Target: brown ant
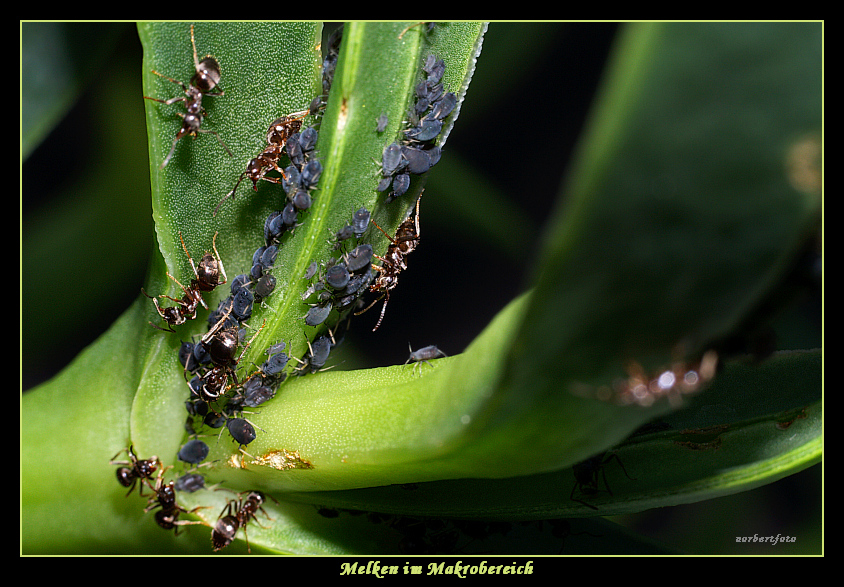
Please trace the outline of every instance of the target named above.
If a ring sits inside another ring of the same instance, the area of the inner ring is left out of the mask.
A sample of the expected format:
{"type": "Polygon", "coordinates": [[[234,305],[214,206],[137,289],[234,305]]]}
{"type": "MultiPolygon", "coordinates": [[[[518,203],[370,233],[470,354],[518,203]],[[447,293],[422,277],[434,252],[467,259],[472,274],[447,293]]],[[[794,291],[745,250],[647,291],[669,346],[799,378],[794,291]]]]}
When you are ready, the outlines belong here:
{"type": "Polygon", "coordinates": [[[143,485],[145,484],[152,489],[154,488],[149,484],[149,480],[161,464],[157,456],[153,456],[149,459],[139,460],[134,452],[132,444],[126,449],[124,449],[119,452],[110,460],[109,464],[116,465],[128,465],[128,467],[119,467],[116,471],[116,475],[119,483],[125,487],[129,487],[128,496],[134,489],[138,481],[140,481],[139,495],[143,496],[143,485]],[[129,456],[130,461],[119,461],[113,460],[119,455],[125,451],[129,456]]]}
{"type": "Polygon", "coordinates": [[[165,100],[144,96],[144,98],[169,105],[184,100],[187,114],[177,113],[183,119],[183,123],[175,137],[170,151],[160,167],[162,170],[173,156],[178,141],[186,135],[190,135],[195,138],[198,132],[214,134],[229,156],[234,156],[216,131],[200,129],[203,117],[208,115],[202,105],[202,95],[213,96],[222,96],[223,92],[212,93],[213,89],[217,86],[221,78],[220,67],[215,58],[209,55],[198,61],[194,35],[194,25],[191,25],[191,40],[193,47],[193,56],[196,72],[192,77],[189,85],[166,76],[154,70],[151,72],[161,77],[181,86],[187,96],[173,98],[165,100]]]}
{"type": "Polygon", "coordinates": [[[372,269],[380,273],[370,287],[370,291],[383,294],[364,309],[354,314],[359,315],[367,311],[380,300],[384,299],[380,316],[372,332],[377,330],[382,322],[390,295],[390,291],[397,286],[399,273],[407,268],[405,256],[416,249],[419,244],[420,235],[419,214],[420,195],[417,200],[414,213],[409,214],[396,231],[395,238],[391,237],[373,220],[372,222],[391,242],[384,257],[373,255],[382,261],[382,266],[371,265],[372,269]]]}
{"type": "Polygon", "coordinates": [[[149,499],[148,506],[144,511],[145,513],[157,508],[162,508],[155,513],[156,523],[165,530],[176,529],[176,534],[178,534],[178,526],[204,524],[200,521],[179,521],[178,518],[182,512],[192,514],[200,509],[204,509],[205,506],[199,506],[189,511],[180,506],[176,502],[176,492],[173,480],[165,485],[163,479],[165,471],[172,468],[171,465],[160,470],[154,487],[155,495],[149,499]]]}
{"type": "Polygon", "coordinates": [[[250,160],[245,171],[239,177],[234,187],[220,202],[215,209],[213,214],[215,217],[222,203],[230,197],[234,197],[236,191],[243,179],[248,178],[253,182],[253,190],[257,192],[257,184],[259,180],[263,180],[278,184],[282,182],[280,178],[265,175],[272,170],[278,171],[286,179],[284,171],[279,167],[278,162],[289,137],[300,130],[303,118],[310,112],[306,110],[277,118],[268,129],[266,138],[268,145],[257,157],[250,160]]]}
{"type": "MultiPolygon", "coordinates": [[[[255,519],[258,524],[256,517],[259,509],[268,519],[272,520],[262,506],[267,497],[260,491],[250,491],[244,500],[239,493],[237,500],[229,500],[220,515],[211,536],[213,550],[217,551],[229,545],[233,540],[239,528],[243,528],[248,550],[251,553],[246,532],[246,526],[249,521],[255,519]]],[[[267,527],[257,524],[263,528],[267,527]]]]}
{"type": "Polygon", "coordinates": [[[190,289],[184,286],[168,272],[167,275],[186,292],[181,300],[162,294],[158,297],[169,299],[179,305],[162,308],[155,297],[151,296],[142,288],[143,294],[152,299],[160,316],[168,323],[169,328],[162,328],[150,322],[156,328],[174,333],[173,326],[184,324],[186,320],[195,318],[199,304],[208,309],[202,297],[202,292],[211,292],[218,286],[227,283],[227,278],[221,258],[216,248],[216,232],[213,238],[212,243],[215,255],[206,252],[199,264],[198,269],[188,251],[181,233],[179,232],[180,240],[194,272],[196,278],[191,280],[190,289]],[[222,274],[223,281],[219,281],[222,274]]]}

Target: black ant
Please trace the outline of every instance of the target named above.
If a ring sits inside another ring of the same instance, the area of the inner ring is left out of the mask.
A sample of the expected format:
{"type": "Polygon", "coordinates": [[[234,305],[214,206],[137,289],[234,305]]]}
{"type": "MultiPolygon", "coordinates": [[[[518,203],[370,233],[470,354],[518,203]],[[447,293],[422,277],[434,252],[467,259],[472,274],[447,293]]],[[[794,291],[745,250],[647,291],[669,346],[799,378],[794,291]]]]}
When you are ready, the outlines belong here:
{"type": "Polygon", "coordinates": [[[235,355],[239,342],[239,331],[236,325],[226,325],[231,312],[231,307],[200,341],[208,353],[214,366],[200,378],[199,396],[202,401],[209,402],[215,401],[227,390],[226,385],[230,375],[236,386],[238,383],[235,368],[263,327],[248,341],[240,355],[235,359],[235,355]]]}
{"type": "Polygon", "coordinates": [[[168,272],[167,275],[177,284],[181,287],[185,294],[181,300],[163,294],[158,297],[169,299],[179,305],[162,308],[155,297],[149,295],[142,289],[143,294],[152,299],[160,316],[168,323],[169,328],[163,328],[151,323],[156,328],[174,333],[173,326],[184,324],[186,320],[195,318],[199,304],[208,309],[202,297],[202,292],[211,292],[218,286],[227,283],[227,278],[222,261],[216,248],[216,239],[218,232],[214,235],[212,243],[215,255],[206,252],[199,264],[198,269],[188,251],[180,231],[179,235],[182,245],[192,267],[195,277],[187,288],[168,272]],[[223,281],[219,281],[222,274],[223,281]]]}
{"type": "Polygon", "coordinates": [[[119,451],[108,464],[117,465],[128,465],[128,467],[119,467],[116,471],[116,475],[120,484],[125,487],[129,487],[128,496],[134,489],[138,481],[140,481],[139,495],[143,496],[143,485],[145,484],[152,489],[154,488],[149,484],[149,480],[161,464],[157,456],[153,456],[149,459],[139,460],[134,452],[132,444],[126,449],[119,451]],[[125,451],[129,456],[130,461],[119,461],[113,460],[119,455],[125,451]]]}
{"type": "Polygon", "coordinates": [[[594,510],[598,508],[580,499],[575,498],[575,492],[579,489],[582,496],[591,496],[595,495],[600,491],[598,481],[598,474],[600,471],[607,492],[612,496],[612,492],[607,482],[604,466],[614,459],[618,462],[627,479],[635,480],[628,475],[624,466],[617,454],[613,452],[608,455],[605,452],[589,458],[573,466],[573,471],[576,481],[574,486],[570,495],[570,499],[586,506],[594,510]]]}
{"type": "Polygon", "coordinates": [[[216,131],[200,129],[203,117],[208,115],[202,106],[202,95],[213,96],[222,96],[223,92],[212,93],[213,89],[217,86],[221,78],[220,66],[214,57],[209,55],[198,61],[194,35],[194,25],[191,25],[191,40],[193,47],[193,55],[196,73],[192,77],[189,85],[166,76],[154,70],[151,72],[161,77],[181,86],[187,96],[162,100],[145,96],[143,98],[170,105],[183,100],[188,114],[178,113],[183,119],[183,123],[176,135],[169,153],[159,168],[164,169],[173,155],[178,141],[186,135],[192,135],[195,139],[197,132],[214,134],[229,156],[234,156],[216,131]]]}
{"type": "Polygon", "coordinates": [[[236,191],[243,179],[248,178],[253,182],[253,190],[257,192],[257,182],[262,179],[273,183],[280,184],[281,180],[275,177],[265,175],[270,171],[274,170],[279,172],[283,178],[287,177],[278,164],[284,148],[289,137],[300,130],[303,118],[310,112],[306,110],[277,118],[269,127],[267,133],[267,147],[257,157],[250,160],[245,171],[241,173],[234,187],[220,202],[215,209],[213,214],[215,217],[222,203],[230,197],[234,197],[236,191]]]}
{"type": "MultiPolygon", "coordinates": [[[[262,506],[266,502],[266,497],[261,491],[250,491],[244,500],[239,493],[237,500],[229,500],[220,515],[211,536],[213,550],[217,551],[229,545],[233,540],[239,528],[243,528],[248,550],[251,553],[246,532],[246,526],[249,521],[255,519],[259,510],[270,520],[272,520],[262,506]]],[[[267,527],[257,524],[263,528],[267,527]]]]}
{"type": "Polygon", "coordinates": [[[178,534],[178,526],[204,524],[200,521],[179,521],[178,518],[182,512],[192,514],[206,506],[199,506],[189,511],[180,506],[176,502],[176,492],[173,480],[165,485],[163,479],[164,472],[173,467],[169,466],[162,469],[156,479],[156,482],[154,487],[155,495],[149,499],[149,505],[144,511],[145,513],[157,508],[162,508],[155,513],[156,523],[165,530],[176,529],[176,534],[178,534]]]}
{"type": "Polygon", "coordinates": [[[405,256],[416,249],[419,244],[420,236],[419,213],[420,195],[416,202],[415,213],[411,213],[397,229],[395,238],[389,236],[376,222],[372,222],[391,242],[384,257],[373,255],[382,261],[382,266],[371,265],[372,269],[378,272],[378,276],[370,287],[371,292],[381,292],[381,296],[375,300],[365,309],[354,314],[359,315],[367,311],[380,300],[384,299],[380,316],[372,332],[377,330],[382,322],[390,295],[390,291],[397,286],[399,273],[407,268],[405,256]]]}

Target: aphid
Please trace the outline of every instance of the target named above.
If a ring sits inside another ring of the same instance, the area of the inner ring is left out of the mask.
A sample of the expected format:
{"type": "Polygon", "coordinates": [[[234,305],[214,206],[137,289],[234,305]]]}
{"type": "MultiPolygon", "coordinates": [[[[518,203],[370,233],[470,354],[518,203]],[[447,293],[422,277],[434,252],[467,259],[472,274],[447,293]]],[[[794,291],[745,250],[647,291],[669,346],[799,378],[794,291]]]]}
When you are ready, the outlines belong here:
{"type": "Polygon", "coordinates": [[[197,268],[185,245],[181,232],[179,232],[181,243],[193,270],[195,277],[187,288],[168,272],[168,277],[181,287],[185,294],[181,300],[162,294],[158,296],[175,302],[179,305],[162,308],[155,297],[149,295],[142,289],[143,294],[152,299],[160,316],[167,322],[169,327],[165,329],[151,323],[156,328],[173,332],[173,326],[180,325],[189,319],[194,319],[199,304],[208,309],[202,297],[202,292],[211,292],[219,285],[227,284],[227,278],[221,258],[216,248],[216,232],[211,243],[214,250],[214,255],[206,252],[197,268]],[[223,281],[219,281],[222,274],[223,281]]]}
{"type": "Polygon", "coordinates": [[[325,364],[329,355],[332,346],[331,344],[330,337],[324,336],[320,336],[315,339],[312,344],[308,341],[309,351],[308,361],[310,365],[311,372],[314,373],[322,368],[325,364]]]}
{"type": "Polygon", "coordinates": [[[277,352],[270,354],[269,358],[261,365],[260,369],[265,375],[272,376],[281,373],[286,366],[290,358],[280,349],[277,352]]]}
{"type": "Polygon", "coordinates": [[[160,167],[162,170],[173,156],[178,141],[185,136],[189,135],[195,138],[197,133],[205,133],[214,134],[229,156],[233,156],[217,132],[200,128],[203,119],[207,114],[202,106],[202,95],[213,96],[223,96],[223,91],[211,93],[219,83],[221,78],[220,67],[215,58],[209,55],[198,61],[194,33],[194,26],[191,24],[191,40],[193,47],[193,56],[196,73],[192,77],[189,85],[165,76],[155,70],[151,72],[161,77],[181,86],[187,96],[163,100],[145,96],[143,98],[170,105],[180,101],[185,101],[187,114],[177,113],[183,119],[183,123],[176,135],[170,150],[160,167]]]}
{"type": "Polygon", "coordinates": [[[367,229],[371,218],[371,214],[367,209],[362,207],[352,214],[352,228],[353,232],[357,238],[361,237],[367,229]]]}
{"type": "Polygon", "coordinates": [[[456,106],[457,102],[456,96],[453,92],[449,92],[444,94],[440,100],[436,102],[429,115],[432,119],[442,120],[450,114],[456,106]]]}
{"type": "MultiPolygon", "coordinates": [[[[416,141],[423,142],[431,140],[439,134],[442,128],[442,120],[434,118],[423,118],[418,126],[405,131],[407,137],[416,141]]],[[[410,171],[413,173],[419,173],[415,171],[410,171]]]]}
{"type": "Polygon", "coordinates": [[[365,309],[355,313],[356,316],[364,313],[380,300],[384,299],[380,316],[373,330],[377,330],[382,322],[391,291],[397,286],[399,273],[407,268],[405,257],[419,246],[420,233],[419,216],[420,195],[416,203],[415,212],[410,214],[397,229],[395,237],[390,237],[373,221],[376,227],[389,238],[391,242],[384,257],[373,255],[383,262],[381,266],[372,264],[371,268],[379,273],[374,282],[370,287],[370,291],[381,293],[380,297],[375,300],[365,309]]]}
{"type": "MultiPolygon", "coordinates": [[[[275,393],[272,388],[262,385],[260,386],[252,387],[245,393],[242,404],[245,407],[257,407],[274,397],[275,393]]],[[[286,361],[284,363],[286,367],[286,361]]]]}
{"type": "Polygon", "coordinates": [[[302,211],[306,210],[310,208],[312,204],[312,199],[310,195],[306,190],[300,189],[296,193],[291,200],[291,202],[296,211],[302,211]]]}
{"type": "Polygon", "coordinates": [[[226,427],[234,440],[241,446],[250,444],[257,436],[255,431],[255,427],[251,422],[244,418],[227,418],[226,423],[226,427]]]}
{"type": "Polygon", "coordinates": [[[259,300],[268,297],[275,289],[277,281],[273,275],[269,274],[265,274],[257,280],[255,287],[255,297],[259,300]]]}
{"type": "Polygon", "coordinates": [[[308,311],[304,318],[306,325],[311,326],[317,326],[325,321],[329,315],[332,309],[332,305],[330,301],[324,306],[314,306],[308,311]]]}
{"type": "Polygon", "coordinates": [[[345,255],[345,265],[348,270],[354,272],[363,268],[370,264],[373,254],[373,250],[371,244],[365,243],[358,246],[350,252],[345,255]]]}
{"type": "Polygon", "coordinates": [[[267,146],[257,157],[250,160],[245,171],[239,177],[234,187],[220,202],[215,209],[213,214],[215,217],[222,203],[230,197],[234,197],[236,191],[243,179],[248,178],[253,182],[253,190],[257,191],[257,182],[263,180],[278,184],[282,183],[282,179],[265,175],[270,171],[275,170],[281,174],[282,178],[286,177],[285,172],[279,167],[278,163],[289,137],[301,128],[302,120],[309,112],[301,111],[280,117],[271,124],[267,132],[267,146]]]}
{"type": "Polygon", "coordinates": [[[382,113],[378,118],[376,122],[376,132],[381,133],[385,131],[389,122],[388,114],[382,113]]]}
{"type": "Polygon", "coordinates": [[[232,297],[232,314],[240,323],[251,317],[254,299],[254,295],[248,288],[242,288],[232,297]]]}
{"type": "Polygon", "coordinates": [[[347,268],[342,264],[335,264],[326,271],[325,278],[325,283],[334,290],[339,290],[345,288],[350,279],[350,274],[347,268]]]}
{"type": "Polygon", "coordinates": [[[175,481],[174,488],[178,491],[182,491],[188,493],[193,493],[205,487],[205,481],[203,476],[197,473],[187,473],[175,481]]]}
{"type": "Polygon", "coordinates": [[[401,146],[396,143],[392,143],[385,148],[382,154],[382,175],[385,177],[392,175],[407,163],[402,159],[402,151],[401,146]]]}
{"type": "Polygon", "coordinates": [[[405,364],[423,362],[433,367],[428,361],[440,357],[446,357],[446,354],[434,345],[427,346],[414,351],[408,344],[410,352],[409,358],[405,362],[405,364]]]}
{"type": "Polygon", "coordinates": [[[239,493],[237,500],[229,500],[220,515],[211,536],[212,545],[215,552],[227,546],[233,541],[238,529],[243,528],[248,550],[251,553],[246,532],[246,526],[251,520],[255,520],[258,525],[264,528],[256,519],[257,513],[260,509],[269,520],[273,520],[262,507],[266,500],[266,496],[261,491],[250,491],[244,500],[239,493]]]}
{"type": "Polygon", "coordinates": [[[149,480],[161,464],[157,456],[153,456],[149,459],[139,460],[134,452],[132,444],[126,449],[119,451],[108,464],[117,465],[129,465],[120,467],[116,470],[116,475],[120,484],[125,487],[129,487],[128,496],[134,489],[139,480],[141,482],[138,495],[143,495],[143,485],[145,484],[152,489],[149,480]],[[114,459],[125,451],[129,456],[130,461],[115,461],[114,459]]]}
{"type": "Polygon", "coordinates": [[[328,95],[332,85],[337,62],[339,57],[340,44],[342,40],[343,27],[342,25],[333,31],[324,45],[325,49],[325,57],[322,66],[322,76],[323,94],[328,95]]]}
{"type": "Polygon", "coordinates": [[[570,499],[597,511],[598,508],[582,500],[575,497],[575,492],[579,490],[581,496],[594,496],[600,491],[598,479],[598,475],[600,471],[607,492],[612,496],[612,492],[607,482],[604,466],[614,459],[618,462],[628,479],[635,480],[628,475],[624,466],[617,454],[613,452],[608,455],[605,452],[589,458],[573,466],[573,471],[576,481],[574,486],[570,495],[570,499]]]}
{"type": "Polygon", "coordinates": [[[341,230],[335,233],[336,242],[334,246],[334,250],[340,248],[342,242],[351,238],[354,234],[352,226],[347,223],[341,230]]]}
{"type": "Polygon", "coordinates": [[[196,439],[192,439],[182,446],[177,455],[179,460],[187,463],[196,465],[203,461],[208,455],[210,449],[207,444],[200,440],[196,439]]]}
{"type": "Polygon", "coordinates": [[[386,203],[389,203],[395,199],[406,193],[410,185],[410,173],[403,173],[396,176],[393,181],[393,189],[386,199],[386,203]]]}
{"type": "Polygon", "coordinates": [[[297,369],[296,373],[303,376],[308,369],[311,373],[315,373],[323,368],[333,347],[333,335],[329,329],[329,336],[319,336],[313,342],[307,341],[309,351],[304,361],[292,357],[301,364],[297,369]]]}
{"type": "Polygon", "coordinates": [[[317,159],[312,159],[303,166],[300,177],[300,185],[306,190],[310,190],[314,188],[318,182],[323,170],[322,164],[317,159]]]}
{"type": "Polygon", "coordinates": [[[308,153],[314,150],[318,137],[318,131],[312,127],[308,127],[301,132],[298,139],[299,145],[303,153],[308,153]]]}

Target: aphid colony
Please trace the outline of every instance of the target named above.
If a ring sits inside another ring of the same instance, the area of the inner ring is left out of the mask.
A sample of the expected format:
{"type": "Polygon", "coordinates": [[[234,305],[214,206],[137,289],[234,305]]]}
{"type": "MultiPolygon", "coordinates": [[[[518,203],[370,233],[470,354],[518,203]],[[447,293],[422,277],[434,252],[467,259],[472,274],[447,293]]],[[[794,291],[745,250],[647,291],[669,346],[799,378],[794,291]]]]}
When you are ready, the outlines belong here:
{"type": "MultiPolygon", "coordinates": [[[[446,67],[444,61],[431,54],[427,59],[422,69],[428,76],[415,87],[416,102],[407,116],[411,127],[404,131],[405,138],[401,144],[394,142],[388,145],[382,153],[381,170],[382,178],[376,190],[383,193],[393,186],[385,201],[388,203],[406,193],[410,185],[411,175],[420,175],[425,173],[438,162],[441,156],[441,149],[434,142],[442,130],[445,117],[450,115],[457,105],[456,95],[451,92],[445,92],[441,80],[446,67]]],[[[383,120],[379,117],[377,130],[382,127],[383,120]]]]}
{"type": "MultiPolygon", "coordinates": [[[[341,252],[324,263],[312,262],[304,277],[311,281],[302,299],[311,307],[302,318],[306,327],[320,328],[335,312],[334,327],[310,339],[306,336],[308,351],[302,359],[286,355],[284,341],[266,348],[267,359],[247,376],[238,376],[244,356],[264,326],[248,325],[256,301],[260,304],[274,292],[277,282],[272,273],[284,234],[300,225],[300,214],[310,209],[323,166],[315,156],[319,130],[313,127],[302,128],[305,117],[318,117],[325,106],[324,96],[317,96],[306,110],[279,117],[267,129],[265,149],[251,160],[213,212],[215,216],[227,198],[234,196],[242,180],[249,178],[256,192],[259,180],[280,185],[286,194],[284,207],[269,214],[263,225],[263,244],[254,252],[250,270],[230,280],[230,293],[207,318],[208,330],[199,340],[183,341],[178,353],[188,387],[186,430],[191,438],[178,451],[178,459],[193,468],[177,480],[165,484],[164,473],[173,467],[163,467],[157,457],[140,461],[130,445],[128,461],[116,461],[118,481],[131,492],[138,483],[154,491],[144,512],[154,511],[157,524],[166,530],[200,522],[178,520],[181,513],[195,513],[199,508],[187,511],[176,503],[177,491],[193,492],[205,487],[204,477],[195,471],[208,456],[211,448],[199,438],[202,427],[228,432],[242,454],[256,437],[256,425],[243,416],[275,396],[279,385],[290,375],[303,375],[323,370],[331,350],[341,341],[351,315],[363,305],[361,296],[370,291],[379,295],[366,309],[385,299],[375,330],[380,326],[391,291],[396,287],[399,273],[407,268],[406,258],[419,244],[419,198],[393,238],[371,220],[371,213],[364,206],[355,211],[348,222],[334,234],[334,249],[341,252]],[[364,241],[371,222],[391,241],[384,256],[375,255],[371,244],[364,241]],[[292,357],[298,364],[291,370],[286,369],[292,357]]],[[[457,100],[452,93],[443,94],[441,79],[445,64],[431,55],[422,69],[428,76],[416,89],[417,102],[409,117],[414,128],[406,129],[403,144],[387,147],[398,160],[386,159],[384,178],[401,177],[386,201],[391,201],[407,191],[409,175],[425,173],[439,158],[439,148],[432,143],[457,100]]],[[[207,251],[196,265],[180,232],[181,245],[195,275],[187,288],[168,272],[168,276],[185,294],[180,298],[148,295],[166,326],[152,325],[161,330],[175,332],[175,327],[195,318],[199,307],[208,308],[204,295],[229,282],[216,243],[217,233],[212,239],[213,254],[207,251]],[[158,299],[175,303],[165,307],[158,299]]],[[[189,86],[171,79],[184,89],[186,96],[158,102],[169,104],[184,100],[188,113],[162,168],[169,162],[181,137],[198,132],[203,118],[202,95],[223,96],[222,91],[211,93],[220,81],[220,66],[212,56],[197,60],[193,26],[191,32],[196,73],[189,86]]],[[[227,502],[211,535],[214,551],[224,547],[263,510],[264,494],[253,490],[227,502]]],[[[323,67],[323,92],[329,93],[342,37],[340,30],[331,37],[323,67]]],[[[409,361],[426,361],[445,354],[431,346],[411,354],[409,361]]]]}

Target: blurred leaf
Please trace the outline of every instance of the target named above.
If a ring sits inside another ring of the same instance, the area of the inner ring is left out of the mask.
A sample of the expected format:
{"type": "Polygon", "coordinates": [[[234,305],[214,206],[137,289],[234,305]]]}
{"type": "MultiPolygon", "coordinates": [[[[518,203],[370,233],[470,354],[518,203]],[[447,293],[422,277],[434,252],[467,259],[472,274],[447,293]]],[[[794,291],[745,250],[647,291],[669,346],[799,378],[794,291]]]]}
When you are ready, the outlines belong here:
{"type": "Polygon", "coordinates": [[[21,154],[24,161],[53,128],[53,127],[72,106],[85,84],[101,64],[124,26],[116,23],[74,23],[70,27],[66,23],[44,22],[21,22],[21,154]]]}

